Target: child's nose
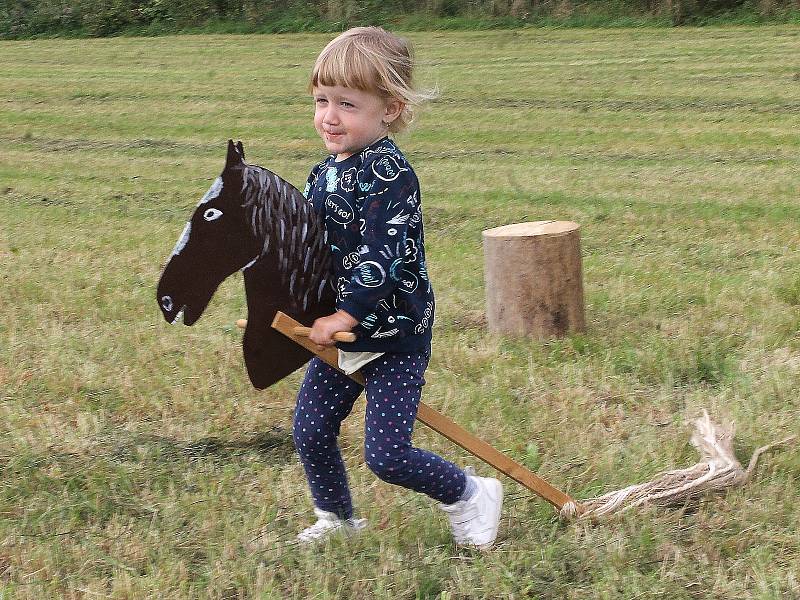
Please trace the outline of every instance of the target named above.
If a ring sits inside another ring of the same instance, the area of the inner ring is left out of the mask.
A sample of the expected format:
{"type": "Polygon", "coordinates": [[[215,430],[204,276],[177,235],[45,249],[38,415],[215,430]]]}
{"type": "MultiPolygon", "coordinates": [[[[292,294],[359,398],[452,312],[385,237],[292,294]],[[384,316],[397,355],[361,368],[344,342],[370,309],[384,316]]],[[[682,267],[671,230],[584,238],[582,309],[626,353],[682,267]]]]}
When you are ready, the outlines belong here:
{"type": "Polygon", "coordinates": [[[334,107],[329,106],[325,112],[323,119],[324,124],[335,124],[338,120],[338,115],[334,107]]]}

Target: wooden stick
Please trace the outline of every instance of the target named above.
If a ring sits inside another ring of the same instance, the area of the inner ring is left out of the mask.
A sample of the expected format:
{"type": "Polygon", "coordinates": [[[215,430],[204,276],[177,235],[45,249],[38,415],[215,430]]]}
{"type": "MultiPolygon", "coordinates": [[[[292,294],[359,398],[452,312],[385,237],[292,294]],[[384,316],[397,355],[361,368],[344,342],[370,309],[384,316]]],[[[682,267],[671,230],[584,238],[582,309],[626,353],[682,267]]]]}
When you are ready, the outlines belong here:
{"type": "MultiPolygon", "coordinates": [[[[338,366],[338,350],[334,347],[326,347],[322,350],[317,349],[321,346],[311,341],[308,337],[295,334],[296,328],[301,326],[298,322],[289,316],[279,310],[275,316],[271,325],[275,329],[316,355],[329,365],[341,372],[338,366]]],[[[363,375],[358,371],[348,376],[355,381],[363,386],[365,382],[363,375]]]]}
{"type": "MultiPolygon", "coordinates": [[[[424,403],[420,402],[416,418],[426,425],[488,464],[529,489],[559,510],[566,504],[574,502],[572,498],[536,475],[532,472],[493,447],[470,433],[445,416],[424,403]]],[[[302,326],[296,321],[280,311],[278,311],[271,326],[321,358],[326,363],[341,372],[338,366],[338,350],[329,346],[321,351],[317,350],[318,346],[305,337],[296,334],[296,328],[302,326]]],[[[360,371],[349,375],[355,381],[364,387],[365,381],[360,371]]]]}

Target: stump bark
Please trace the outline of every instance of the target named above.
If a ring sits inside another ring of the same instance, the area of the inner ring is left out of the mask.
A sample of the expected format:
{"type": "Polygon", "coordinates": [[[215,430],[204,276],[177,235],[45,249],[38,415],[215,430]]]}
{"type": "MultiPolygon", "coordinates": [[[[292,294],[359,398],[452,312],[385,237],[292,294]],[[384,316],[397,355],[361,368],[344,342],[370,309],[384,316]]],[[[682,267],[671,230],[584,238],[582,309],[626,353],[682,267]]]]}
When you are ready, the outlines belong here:
{"type": "Polygon", "coordinates": [[[487,326],[490,332],[529,336],[541,339],[564,336],[569,332],[582,331],[585,327],[580,240],[580,226],[574,222],[562,221],[538,221],[508,225],[483,231],[485,269],[487,326]]]}

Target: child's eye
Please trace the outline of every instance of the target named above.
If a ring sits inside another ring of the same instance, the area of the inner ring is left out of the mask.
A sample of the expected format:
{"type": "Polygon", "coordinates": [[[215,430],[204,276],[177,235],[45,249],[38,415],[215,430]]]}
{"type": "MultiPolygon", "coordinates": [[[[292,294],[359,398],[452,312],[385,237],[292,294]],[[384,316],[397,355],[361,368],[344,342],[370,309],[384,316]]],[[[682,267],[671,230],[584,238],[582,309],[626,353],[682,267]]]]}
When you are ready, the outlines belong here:
{"type": "Polygon", "coordinates": [[[340,104],[344,107],[348,107],[346,108],[354,107],[354,105],[353,104],[349,102],[344,101],[340,104]]]}
{"type": "Polygon", "coordinates": [[[318,104],[322,104],[327,102],[328,101],[324,98],[316,98],[315,101],[318,104]]]}

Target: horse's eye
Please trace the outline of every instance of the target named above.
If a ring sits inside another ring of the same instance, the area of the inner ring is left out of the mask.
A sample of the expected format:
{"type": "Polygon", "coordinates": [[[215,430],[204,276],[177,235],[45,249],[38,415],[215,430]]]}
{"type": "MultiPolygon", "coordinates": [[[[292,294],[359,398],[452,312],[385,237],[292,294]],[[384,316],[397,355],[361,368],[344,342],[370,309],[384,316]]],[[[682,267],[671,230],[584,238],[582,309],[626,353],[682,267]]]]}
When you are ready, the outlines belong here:
{"type": "Polygon", "coordinates": [[[203,218],[207,221],[212,221],[217,219],[223,215],[222,211],[215,208],[208,208],[203,214],[203,218]]]}

